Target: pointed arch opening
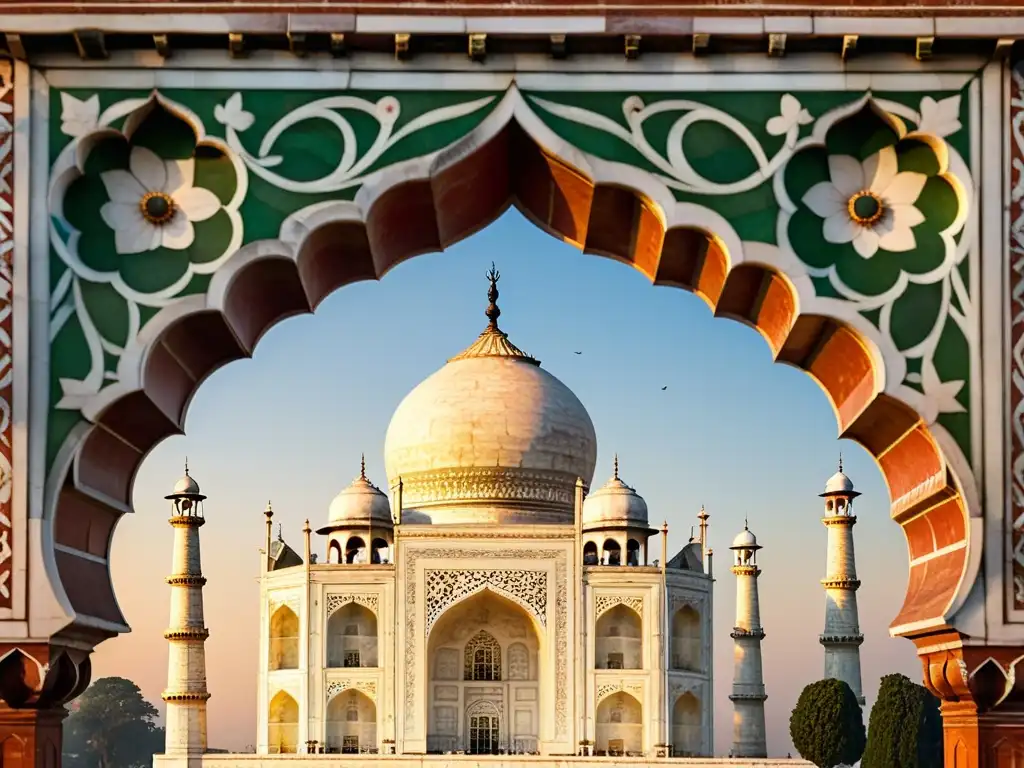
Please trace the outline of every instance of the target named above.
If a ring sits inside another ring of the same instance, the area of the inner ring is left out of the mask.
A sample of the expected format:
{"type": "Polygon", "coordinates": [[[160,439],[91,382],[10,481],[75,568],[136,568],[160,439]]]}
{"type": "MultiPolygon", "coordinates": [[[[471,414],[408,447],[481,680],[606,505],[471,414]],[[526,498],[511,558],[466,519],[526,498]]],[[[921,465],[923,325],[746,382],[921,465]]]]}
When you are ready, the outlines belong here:
{"type": "Polygon", "coordinates": [[[487,588],[451,606],[438,619],[431,629],[427,644],[429,678],[427,696],[427,750],[431,753],[467,751],[530,754],[538,752],[546,720],[552,719],[553,705],[541,698],[539,683],[549,666],[541,651],[541,632],[532,616],[520,605],[487,588]]]}
{"type": "Polygon", "coordinates": [[[700,613],[693,606],[685,605],[674,612],[672,617],[671,656],[671,669],[699,672],[703,671],[702,648],[702,625],[700,613]]]}
{"type": "Polygon", "coordinates": [[[331,668],[378,667],[379,630],[377,616],[366,607],[355,602],[350,602],[333,612],[327,622],[327,666],[331,668]]]}
{"type": "Polygon", "coordinates": [[[278,239],[246,244],[211,280],[209,290],[159,312],[135,347],[126,350],[119,379],[82,410],[90,424],[67,439],[48,485],[45,517],[54,516],[51,558],[73,614],[100,621],[110,634],[128,630],[107,575],[75,552],[109,557],[109,540],[95,553],[82,543],[78,521],[87,513],[97,529],[112,530],[118,517],[130,508],[132,483],[143,457],[162,439],[182,432],[188,403],[207,376],[226,363],[251,355],[264,332],[284,318],[311,311],[332,292],[355,281],[381,279],[394,266],[419,254],[438,251],[482,228],[513,204],[538,226],[589,253],[613,258],[642,272],[654,285],[679,287],[699,295],[717,315],[734,319],[759,331],[777,361],[805,370],[827,393],[841,436],[860,442],[875,458],[889,486],[892,517],[906,533],[911,567],[905,603],[892,624],[893,633],[911,636],[941,630],[956,602],[973,586],[982,536],[968,536],[968,502],[978,501],[966,466],[948,437],[932,431],[910,404],[883,391],[885,354],[866,320],[836,312],[835,300],[818,300],[805,274],[748,254],[726,220],[695,204],[677,204],[653,175],[589,161],[587,155],[544,134],[510,108],[429,162],[381,177],[374,188],[360,191],[360,202],[330,201],[294,219],[278,239]]]}
{"type": "Polygon", "coordinates": [[[299,665],[299,620],[297,615],[288,605],[281,605],[271,614],[269,637],[269,669],[273,671],[277,670],[298,669],[299,665]]]}
{"type": "Polygon", "coordinates": [[[595,632],[595,668],[600,669],[642,669],[644,664],[643,653],[643,624],[641,616],[633,609],[620,603],[601,614],[596,623],[595,632]]]}
{"type": "Polygon", "coordinates": [[[299,737],[299,709],[298,704],[294,698],[284,691],[278,691],[270,701],[268,717],[268,752],[272,754],[293,754],[297,752],[299,737]]]}
{"type": "Polygon", "coordinates": [[[379,746],[377,740],[377,708],[375,702],[363,692],[353,689],[347,689],[333,696],[328,703],[326,711],[326,748],[328,752],[347,754],[375,754],[379,752],[379,746]]]}
{"type": "Polygon", "coordinates": [[[642,757],[644,750],[643,708],[639,700],[630,694],[620,691],[603,698],[598,705],[595,720],[595,755],[642,757]]]}
{"type": "Polygon", "coordinates": [[[703,755],[703,730],[701,702],[693,692],[685,692],[676,699],[672,712],[672,739],[673,755],[683,757],[697,757],[703,755]]]}

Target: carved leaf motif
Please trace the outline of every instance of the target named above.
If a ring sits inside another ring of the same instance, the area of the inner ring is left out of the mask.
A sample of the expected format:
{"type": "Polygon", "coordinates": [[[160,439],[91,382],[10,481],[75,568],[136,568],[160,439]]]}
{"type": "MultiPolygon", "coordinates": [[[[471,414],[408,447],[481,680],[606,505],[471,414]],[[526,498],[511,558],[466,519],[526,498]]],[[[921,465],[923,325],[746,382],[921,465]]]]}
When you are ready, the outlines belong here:
{"type": "Polygon", "coordinates": [[[345,605],[352,602],[362,605],[370,610],[377,616],[379,601],[378,596],[373,594],[332,594],[327,596],[327,617],[329,618],[338,610],[345,605]]]}
{"type": "Polygon", "coordinates": [[[344,679],[329,682],[327,686],[326,697],[328,702],[337,695],[347,690],[356,690],[362,692],[376,703],[377,685],[375,681],[344,679]]]}
{"type": "Polygon", "coordinates": [[[599,617],[612,608],[618,605],[624,605],[633,610],[642,617],[643,615],[643,598],[638,596],[610,595],[602,595],[595,598],[595,612],[597,617],[599,617]]]}
{"type": "Polygon", "coordinates": [[[488,587],[519,604],[534,616],[542,626],[546,626],[547,600],[547,575],[545,571],[527,570],[430,570],[425,573],[427,596],[427,616],[426,633],[430,632],[434,624],[447,608],[483,588],[488,587]]]}

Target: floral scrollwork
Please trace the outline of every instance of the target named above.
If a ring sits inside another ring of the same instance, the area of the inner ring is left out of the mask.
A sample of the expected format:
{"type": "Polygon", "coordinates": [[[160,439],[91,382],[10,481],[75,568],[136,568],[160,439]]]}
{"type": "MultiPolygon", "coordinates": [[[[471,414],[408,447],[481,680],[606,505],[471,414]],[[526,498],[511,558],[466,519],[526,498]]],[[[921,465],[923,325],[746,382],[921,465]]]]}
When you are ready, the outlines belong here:
{"type": "Polygon", "coordinates": [[[56,408],[80,410],[88,399],[117,378],[116,361],[125,348],[134,342],[146,317],[175,300],[198,277],[212,275],[243,242],[243,222],[238,210],[248,188],[245,167],[222,141],[207,136],[201,120],[185,108],[154,92],[148,99],[125,99],[101,112],[97,95],[84,100],[62,91],[62,131],[74,138],[59,154],[50,173],[51,247],[67,269],[57,274],[51,297],[51,337],[57,340],[72,317],[78,320],[73,333],[83,336],[90,362],[77,376],[58,373],[63,395],[56,408]]]}

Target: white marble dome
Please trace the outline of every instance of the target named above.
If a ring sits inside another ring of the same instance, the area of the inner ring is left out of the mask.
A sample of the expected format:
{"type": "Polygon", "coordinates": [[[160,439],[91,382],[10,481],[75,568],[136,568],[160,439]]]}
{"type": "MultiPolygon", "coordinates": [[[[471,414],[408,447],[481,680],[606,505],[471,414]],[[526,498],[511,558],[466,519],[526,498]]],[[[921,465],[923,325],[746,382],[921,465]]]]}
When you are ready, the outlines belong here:
{"type": "Polygon", "coordinates": [[[749,549],[760,548],[757,542],[756,536],[746,527],[734,538],[733,543],[730,549],[749,549]]]}
{"type": "Polygon", "coordinates": [[[618,461],[616,456],[613,476],[599,489],[588,495],[583,506],[582,521],[585,528],[601,527],[618,525],[629,526],[648,526],[648,508],[646,502],[636,491],[621,480],[618,473],[618,461]]]}
{"type": "Polygon", "coordinates": [[[847,494],[854,491],[854,485],[848,476],[841,470],[832,475],[827,482],[823,495],[840,494],[847,494]]]}
{"type": "Polygon", "coordinates": [[[363,464],[359,476],[354,479],[351,484],[339,493],[332,501],[329,508],[329,522],[331,526],[358,525],[372,524],[381,527],[393,527],[389,498],[368,480],[365,473],[365,464],[363,464]]]}
{"type": "Polygon", "coordinates": [[[490,324],[472,345],[411,391],[394,412],[385,439],[385,464],[390,487],[402,480],[403,520],[420,522],[445,523],[571,522],[576,478],[590,484],[596,461],[596,435],[594,425],[582,403],[569,388],[514,345],[497,327],[496,276],[491,286],[490,324]]]}

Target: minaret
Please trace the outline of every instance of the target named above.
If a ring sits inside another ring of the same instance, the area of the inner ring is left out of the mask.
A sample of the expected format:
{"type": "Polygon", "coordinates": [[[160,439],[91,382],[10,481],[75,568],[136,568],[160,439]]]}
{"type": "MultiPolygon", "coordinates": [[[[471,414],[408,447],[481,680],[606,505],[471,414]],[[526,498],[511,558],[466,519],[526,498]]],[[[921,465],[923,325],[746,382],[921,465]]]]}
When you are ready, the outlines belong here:
{"type": "Polygon", "coordinates": [[[745,524],[744,530],[736,537],[730,548],[734,553],[732,572],[737,578],[736,620],[731,636],[734,640],[734,672],[733,689],[730,699],[734,703],[733,736],[731,756],[737,758],[763,758],[767,757],[764,705],[766,698],[762,667],[761,642],[765,634],[760,623],[757,579],[761,572],[756,563],[756,553],[760,548],[754,535],[745,524]]]}
{"type": "Polygon", "coordinates": [[[825,499],[825,516],[821,519],[827,530],[827,556],[826,575],[822,582],[826,592],[825,628],[819,639],[824,648],[824,677],[843,680],[848,684],[862,706],[866,703],[862,693],[859,648],[864,639],[860,631],[856,592],[860,585],[856,572],[853,536],[853,527],[857,520],[852,508],[853,499],[860,495],[854,488],[852,481],[843,473],[841,455],[838,472],[829,479],[824,492],[820,496],[825,499]]]}
{"type": "Polygon", "coordinates": [[[171,503],[170,523],[174,530],[172,575],[166,579],[171,588],[170,628],[164,633],[169,645],[167,687],[162,696],[166,704],[166,731],[165,754],[172,756],[195,756],[204,754],[207,747],[207,703],[208,699],[204,644],[209,634],[204,621],[202,589],[207,580],[202,576],[199,530],[204,523],[203,502],[205,498],[196,482],[189,474],[186,461],[184,477],[177,482],[172,493],[166,497],[171,503]]]}

